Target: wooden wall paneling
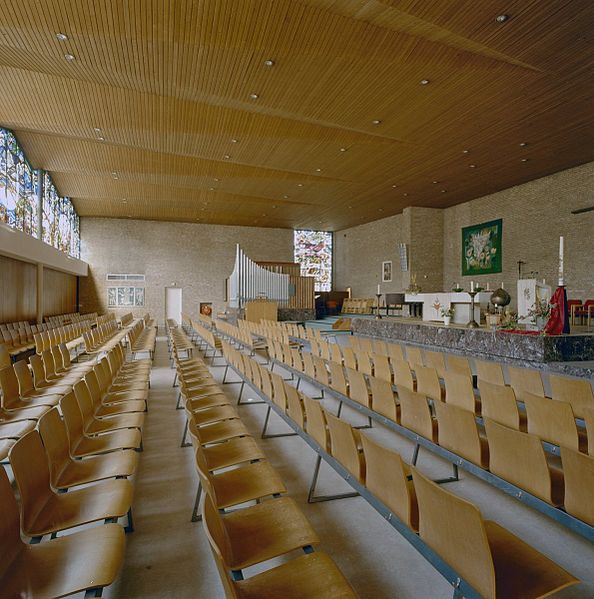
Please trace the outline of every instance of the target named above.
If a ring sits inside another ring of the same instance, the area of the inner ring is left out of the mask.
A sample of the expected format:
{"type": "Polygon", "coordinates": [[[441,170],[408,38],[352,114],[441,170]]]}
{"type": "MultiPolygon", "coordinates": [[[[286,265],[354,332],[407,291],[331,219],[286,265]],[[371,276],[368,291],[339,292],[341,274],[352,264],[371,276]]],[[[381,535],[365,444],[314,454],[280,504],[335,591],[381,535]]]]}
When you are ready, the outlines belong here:
{"type": "Polygon", "coordinates": [[[77,278],[75,275],[64,273],[50,269],[44,269],[44,316],[49,316],[57,314],[69,313],[77,311],[76,300],[77,278]]]}
{"type": "Polygon", "coordinates": [[[0,323],[21,321],[23,320],[34,321],[36,316],[37,269],[36,265],[24,262],[0,255],[0,323]]]}

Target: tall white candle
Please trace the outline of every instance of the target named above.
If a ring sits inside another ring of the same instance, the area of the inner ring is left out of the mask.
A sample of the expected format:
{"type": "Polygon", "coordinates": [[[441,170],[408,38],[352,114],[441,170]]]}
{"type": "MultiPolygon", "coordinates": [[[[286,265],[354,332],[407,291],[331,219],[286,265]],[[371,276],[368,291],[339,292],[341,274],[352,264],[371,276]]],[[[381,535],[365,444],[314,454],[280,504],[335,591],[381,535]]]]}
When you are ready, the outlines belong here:
{"type": "Polygon", "coordinates": [[[470,291],[473,292],[474,290],[474,281],[471,281],[470,286],[470,291]]]}
{"type": "Polygon", "coordinates": [[[564,286],[564,237],[560,235],[559,246],[559,286],[564,286]]]}
{"type": "Polygon", "coordinates": [[[377,289],[377,295],[380,295],[381,294],[380,285],[381,284],[378,284],[377,289]]]}
{"type": "Polygon", "coordinates": [[[486,289],[488,292],[490,289],[490,284],[491,283],[487,282],[486,289]]]}

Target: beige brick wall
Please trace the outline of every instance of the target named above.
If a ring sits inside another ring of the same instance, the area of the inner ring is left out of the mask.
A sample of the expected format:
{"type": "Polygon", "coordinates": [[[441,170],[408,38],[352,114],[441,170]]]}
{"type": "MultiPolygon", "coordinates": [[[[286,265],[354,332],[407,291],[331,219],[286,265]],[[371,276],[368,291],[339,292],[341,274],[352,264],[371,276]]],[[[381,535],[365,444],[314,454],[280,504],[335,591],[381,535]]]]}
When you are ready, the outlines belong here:
{"type": "Polygon", "coordinates": [[[107,310],[107,273],[138,273],[146,275],[145,308],[133,310],[138,316],[148,312],[162,323],[164,318],[165,288],[173,283],[182,288],[183,310],[196,316],[200,302],[211,301],[215,312],[223,309],[223,281],[234,270],[235,244],[239,243],[253,260],[293,261],[293,230],[177,223],[121,219],[81,218],[81,258],[90,264],[89,278],[80,277],[80,307],[84,312],[93,311],[103,312],[107,310]]]}
{"type": "Polygon", "coordinates": [[[382,260],[393,260],[394,282],[385,286],[385,291],[402,291],[408,284],[408,273],[400,273],[397,251],[397,242],[409,243],[410,272],[417,273],[417,281],[424,291],[450,289],[455,281],[469,287],[469,279],[461,277],[461,227],[503,218],[503,273],[473,278],[494,287],[504,283],[515,303],[518,259],[525,261],[524,272],[537,271],[539,279],[545,278],[554,288],[557,282],[559,235],[565,236],[565,275],[569,297],[594,298],[594,212],[572,216],[571,210],[594,205],[594,163],[590,163],[443,210],[420,208],[408,208],[398,215],[335,233],[335,286],[338,290],[352,285],[354,296],[372,296],[380,279],[382,260]]]}

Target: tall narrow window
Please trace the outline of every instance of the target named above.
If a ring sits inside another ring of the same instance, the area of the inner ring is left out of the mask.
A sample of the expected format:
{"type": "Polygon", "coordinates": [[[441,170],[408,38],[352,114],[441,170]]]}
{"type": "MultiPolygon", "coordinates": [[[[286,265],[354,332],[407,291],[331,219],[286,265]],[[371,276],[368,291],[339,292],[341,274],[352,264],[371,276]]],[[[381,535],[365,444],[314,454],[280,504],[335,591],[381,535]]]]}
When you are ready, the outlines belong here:
{"type": "Polygon", "coordinates": [[[294,260],[301,265],[301,275],[315,277],[315,291],[331,291],[332,283],[332,256],[333,238],[331,232],[300,230],[294,231],[294,260]]]}

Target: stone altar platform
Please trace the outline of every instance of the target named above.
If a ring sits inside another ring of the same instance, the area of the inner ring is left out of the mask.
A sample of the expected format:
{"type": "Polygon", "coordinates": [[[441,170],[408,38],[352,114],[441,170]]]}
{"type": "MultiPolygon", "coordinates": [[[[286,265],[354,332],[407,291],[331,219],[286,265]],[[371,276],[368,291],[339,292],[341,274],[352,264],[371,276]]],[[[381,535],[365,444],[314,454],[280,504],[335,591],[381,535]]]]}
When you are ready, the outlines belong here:
{"type": "Polygon", "coordinates": [[[352,329],[354,334],[381,338],[391,341],[409,343],[432,347],[439,351],[451,351],[479,358],[514,362],[539,363],[587,361],[594,361],[594,334],[576,334],[556,336],[528,335],[517,334],[501,331],[493,331],[485,328],[471,329],[455,326],[446,326],[409,319],[385,318],[378,320],[370,318],[353,318],[352,329]]]}

